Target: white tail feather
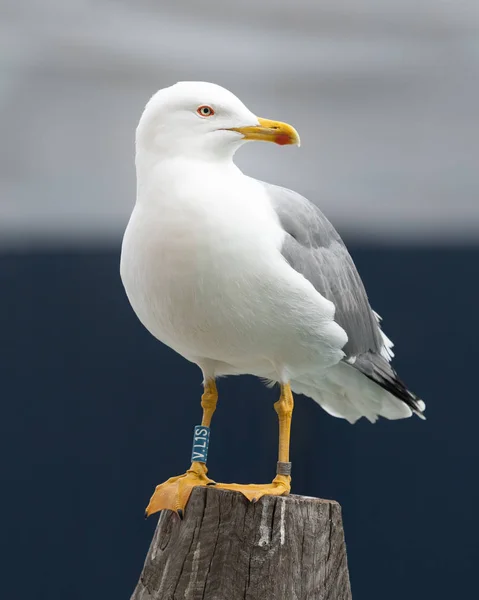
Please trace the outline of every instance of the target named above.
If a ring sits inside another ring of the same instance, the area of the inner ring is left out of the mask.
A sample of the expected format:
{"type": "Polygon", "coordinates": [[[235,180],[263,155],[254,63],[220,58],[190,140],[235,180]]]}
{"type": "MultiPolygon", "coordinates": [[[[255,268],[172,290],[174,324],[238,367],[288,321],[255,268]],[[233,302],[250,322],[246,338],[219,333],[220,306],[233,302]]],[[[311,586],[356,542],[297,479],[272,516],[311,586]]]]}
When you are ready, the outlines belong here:
{"type": "Polygon", "coordinates": [[[291,383],[293,390],[313,398],[325,411],[334,416],[343,418],[353,423],[363,416],[373,423],[381,416],[391,420],[406,418],[412,415],[411,409],[403,402],[365,376],[361,372],[345,363],[339,363],[320,376],[309,375],[291,383]]]}

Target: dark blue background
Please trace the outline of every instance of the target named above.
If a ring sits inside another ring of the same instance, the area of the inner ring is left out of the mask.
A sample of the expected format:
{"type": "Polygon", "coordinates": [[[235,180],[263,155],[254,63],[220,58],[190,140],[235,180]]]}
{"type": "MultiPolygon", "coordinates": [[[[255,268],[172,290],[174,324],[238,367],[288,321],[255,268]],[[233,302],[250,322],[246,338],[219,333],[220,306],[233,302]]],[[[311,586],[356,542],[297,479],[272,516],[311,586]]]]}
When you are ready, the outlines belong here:
{"type": "MultiPolygon", "coordinates": [[[[200,420],[201,371],[153,339],[138,322],[125,297],[118,274],[119,250],[105,251],[25,253],[0,256],[0,355],[2,496],[2,597],[11,599],[60,600],[129,598],[138,577],[158,517],[143,521],[143,510],[155,485],[171,475],[182,473],[189,464],[192,427],[200,420]]],[[[479,418],[477,391],[478,277],[479,249],[352,247],[352,251],[368,289],[373,306],[383,316],[387,334],[396,342],[395,366],[410,387],[426,400],[428,420],[350,424],[329,416],[309,399],[298,397],[293,422],[292,449],[295,493],[338,499],[343,507],[353,592],[355,600],[397,600],[469,598],[477,594],[476,575],[478,560],[478,449],[476,428],[479,418]]],[[[275,474],[277,424],[272,405],[278,394],[251,377],[220,380],[220,404],[214,419],[209,459],[210,474],[219,481],[266,482],[275,474]]]]}

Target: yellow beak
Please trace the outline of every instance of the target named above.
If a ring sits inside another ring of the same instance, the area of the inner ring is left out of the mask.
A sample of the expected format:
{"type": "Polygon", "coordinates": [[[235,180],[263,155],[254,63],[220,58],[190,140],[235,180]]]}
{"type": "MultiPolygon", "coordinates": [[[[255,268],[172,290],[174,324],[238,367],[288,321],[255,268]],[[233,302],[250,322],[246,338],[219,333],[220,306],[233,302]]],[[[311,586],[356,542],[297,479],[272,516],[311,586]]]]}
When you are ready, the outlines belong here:
{"type": "Polygon", "coordinates": [[[231,131],[235,131],[242,134],[245,140],[255,140],[273,142],[280,145],[295,145],[300,146],[300,138],[298,132],[290,125],[282,122],[259,118],[259,126],[248,126],[236,128],[231,128],[231,131]]]}

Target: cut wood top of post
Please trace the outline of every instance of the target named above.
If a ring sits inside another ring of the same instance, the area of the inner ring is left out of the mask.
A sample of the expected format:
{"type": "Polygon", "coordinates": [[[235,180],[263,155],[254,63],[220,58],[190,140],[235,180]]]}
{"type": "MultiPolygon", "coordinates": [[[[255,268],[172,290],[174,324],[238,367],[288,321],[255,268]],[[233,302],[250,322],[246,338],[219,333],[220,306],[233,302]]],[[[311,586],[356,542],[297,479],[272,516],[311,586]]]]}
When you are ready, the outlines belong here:
{"type": "Polygon", "coordinates": [[[175,598],[190,600],[260,600],[276,599],[319,600],[327,598],[331,600],[351,600],[350,589],[340,505],[334,501],[294,495],[284,496],[265,496],[255,503],[250,503],[238,492],[201,487],[193,490],[183,522],[170,510],[162,513],[147,557],[142,575],[132,600],[160,600],[175,598]]]}

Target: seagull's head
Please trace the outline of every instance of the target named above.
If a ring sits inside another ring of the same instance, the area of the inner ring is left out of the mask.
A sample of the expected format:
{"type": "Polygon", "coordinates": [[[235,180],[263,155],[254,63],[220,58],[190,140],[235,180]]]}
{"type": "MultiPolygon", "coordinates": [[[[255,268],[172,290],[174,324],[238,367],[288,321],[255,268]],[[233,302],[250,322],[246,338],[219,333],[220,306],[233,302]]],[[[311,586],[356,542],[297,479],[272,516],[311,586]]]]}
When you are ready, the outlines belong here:
{"type": "Polygon", "coordinates": [[[179,156],[184,156],[210,160],[231,158],[238,147],[249,140],[261,140],[283,145],[300,143],[299,135],[293,127],[285,123],[259,118],[254,114],[233,94],[221,86],[204,82],[180,82],[172,86],[158,91],[148,102],[138,125],[136,138],[137,150],[144,150],[160,158],[179,156]]]}

